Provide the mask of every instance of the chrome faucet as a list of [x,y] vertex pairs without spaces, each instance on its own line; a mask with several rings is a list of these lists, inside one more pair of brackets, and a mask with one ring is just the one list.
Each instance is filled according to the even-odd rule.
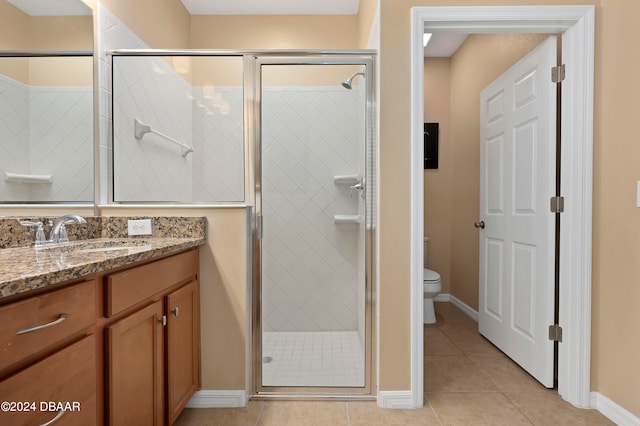
[[65,224],[71,223],[80,224],[87,224],[86,220],[82,217],[78,215],[72,214],[66,214],[56,219],[51,227],[49,235],[49,243],[57,244],[60,243],[68,242],[68,238],[66,233]]

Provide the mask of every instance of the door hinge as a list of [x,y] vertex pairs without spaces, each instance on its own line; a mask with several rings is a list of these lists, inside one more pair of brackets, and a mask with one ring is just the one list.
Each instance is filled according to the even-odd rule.
[[562,342],[562,329],[559,325],[555,324],[549,326],[549,340],[558,342]]
[[558,83],[564,81],[565,77],[565,65],[564,64],[554,67],[552,67],[551,72],[551,79],[553,83]]
[[560,213],[564,212],[564,197],[560,196],[550,197],[550,209],[552,213]]

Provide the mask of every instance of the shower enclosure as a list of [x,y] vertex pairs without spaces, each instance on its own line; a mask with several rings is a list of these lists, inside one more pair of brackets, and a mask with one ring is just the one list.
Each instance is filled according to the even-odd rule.
[[113,173],[110,195],[113,202],[168,202],[246,204],[253,208],[250,235],[251,255],[251,328],[253,393],[257,396],[308,395],[370,395],[372,376],[372,298],[374,239],[374,186],[373,89],[374,57],[371,51],[300,52],[284,51],[247,52],[122,50],[112,51],[113,111]]
[[253,290],[261,296],[256,301],[256,374],[258,394],[284,393],[353,394],[370,392],[371,332],[370,290],[372,265],[369,258],[371,254],[373,161],[372,148],[372,61],[355,58],[336,60],[305,58],[268,58],[257,59],[257,135],[256,208],[258,223],[256,241],[256,281]]

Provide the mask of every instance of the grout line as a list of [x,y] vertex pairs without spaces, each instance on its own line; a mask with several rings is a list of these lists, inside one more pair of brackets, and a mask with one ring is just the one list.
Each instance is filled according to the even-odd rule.
[[435,409],[427,397],[426,398],[427,393],[425,391],[424,395],[424,399],[431,409],[439,424],[439,425],[443,426],[442,419],[441,421],[440,417]]
[[262,420],[262,415],[265,407],[266,401],[261,401],[262,405],[261,406],[260,411],[256,420],[256,422],[255,426],[258,426],[260,423],[261,418]]
[[533,425],[534,423],[532,419],[531,419],[523,412],[520,409],[504,392],[501,392],[502,394],[507,400],[529,423]]

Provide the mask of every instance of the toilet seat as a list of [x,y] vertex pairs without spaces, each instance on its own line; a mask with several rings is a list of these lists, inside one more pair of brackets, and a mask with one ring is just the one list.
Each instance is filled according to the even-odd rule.
[[432,282],[439,282],[441,279],[440,274],[436,272],[429,269],[424,268],[423,273],[423,280],[425,283]]

